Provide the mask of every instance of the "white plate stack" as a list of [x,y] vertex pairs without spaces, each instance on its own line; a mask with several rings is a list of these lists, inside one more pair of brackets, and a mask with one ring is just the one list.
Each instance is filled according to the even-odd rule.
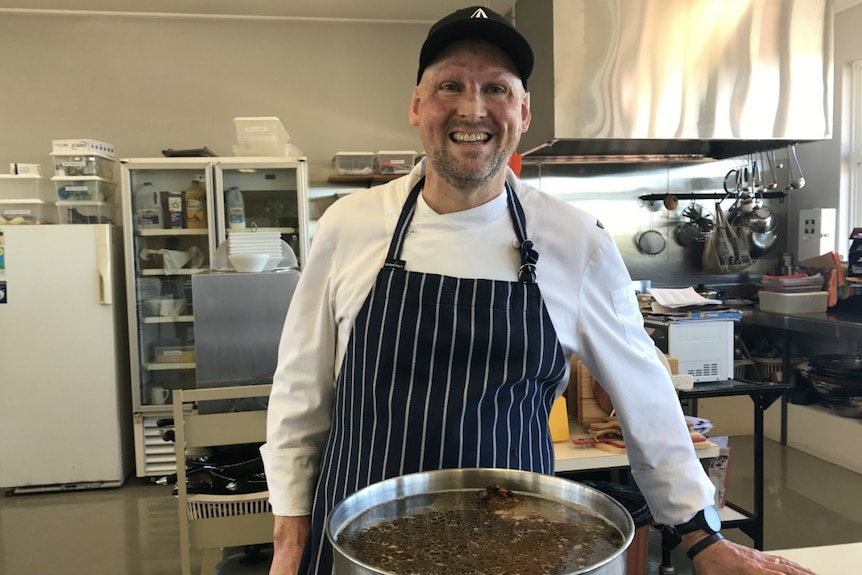
[[281,235],[277,232],[257,232],[245,232],[229,233],[228,240],[228,251],[229,255],[246,255],[265,254],[269,256],[269,260],[262,271],[272,271],[283,259]]

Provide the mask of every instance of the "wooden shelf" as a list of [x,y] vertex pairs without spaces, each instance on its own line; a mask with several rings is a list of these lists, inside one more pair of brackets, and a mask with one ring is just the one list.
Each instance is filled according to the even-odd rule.
[[339,184],[357,184],[364,185],[368,187],[389,182],[406,174],[391,174],[387,175],[379,174],[357,175],[349,175],[333,174],[328,177],[328,183]]

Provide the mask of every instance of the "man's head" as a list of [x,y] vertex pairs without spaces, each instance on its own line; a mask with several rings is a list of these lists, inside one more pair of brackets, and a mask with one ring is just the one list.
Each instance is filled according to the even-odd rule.
[[498,15],[486,9],[475,8],[459,11],[434,24],[424,45],[420,59],[419,82],[413,92],[409,112],[410,124],[417,127],[427,157],[425,198],[434,193],[435,183],[442,179],[451,189],[459,190],[472,206],[487,200],[501,190],[507,162],[516,149],[522,133],[528,129],[531,117],[529,96],[523,83],[532,69],[532,52],[524,39]]
[[501,15],[487,8],[475,6],[455,11],[433,25],[421,49],[417,79],[418,85],[425,70],[447,46],[462,40],[483,40],[495,45],[506,53],[513,63],[525,87],[532,70],[534,62],[533,52],[527,40]]

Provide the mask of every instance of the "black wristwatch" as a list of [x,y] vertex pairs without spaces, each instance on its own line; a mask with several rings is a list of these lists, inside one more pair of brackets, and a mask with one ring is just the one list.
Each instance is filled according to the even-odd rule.
[[721,521],[717,510],[713,507],[708,507],[703,510],[699,511],[692,519],[685,523],[672,527],[678,536],[679,536],[699,530],[705,531],[708,536],[699,541],[687,551],[687,555],[691,561],[698,554],[706,548],[723,539],[723,537],[720,532],[721,526]]
[[703,530],[709,534],[714,534],[719,532],[721,528],[721,520],[717,511],[714,507],[707,507],[696,514],[692,519],[685,523],[674,526],[675,533],[682,535],[699,530]]

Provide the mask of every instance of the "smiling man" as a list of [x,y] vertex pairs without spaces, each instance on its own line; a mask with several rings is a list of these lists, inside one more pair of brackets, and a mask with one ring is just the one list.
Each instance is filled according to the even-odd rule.
[[547,424],[552,402],[567,386],[570,356],[575,352],[611,395],[626,434],[633,473],[657,521],[677,527],[700,575],[776,572],[811,573],[722,539],[712,518],[713,487],[696,457],[673,386],[645,330],[628,273],[612,239],[594,217],[521,182],[506,165],[530,121],[530,99],[525,87],[534,63],[530,45],[503,17],[483,7],[470,7],[447,16],[432,27],[421,51],[417,85],[410,101],[409,122],[418,129],[427,156],[408,176],[340,199],[321,217],[312,248],[285,322],[268,414],[268,442],[262,447],[275,523],[272,575],[330,574],[333,554],[324,532],[327,513],[342,499],[372,483],[413,472],[450,468],[483,467],[519,469],[548,474],[554,473],[554,450]]

